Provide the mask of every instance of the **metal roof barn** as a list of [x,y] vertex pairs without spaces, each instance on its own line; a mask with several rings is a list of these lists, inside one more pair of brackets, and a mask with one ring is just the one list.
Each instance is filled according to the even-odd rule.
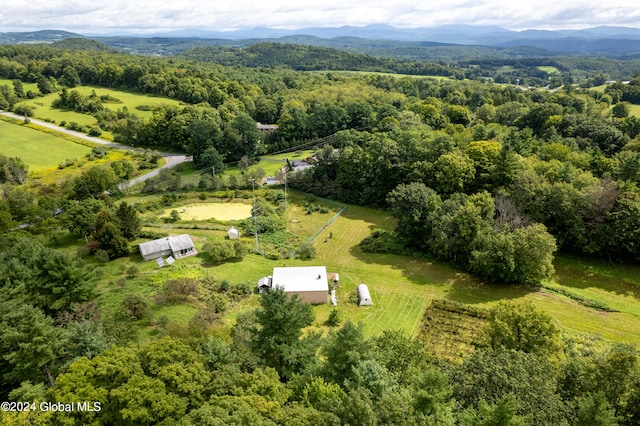
[[298,295],[300,301],[316,304],[322,304],[327,303],[329,288],[327,277],[326,266],[310,266],[308,267],[277,267],[273,269],[272,280],[272,288],[282,288],[285,293]]
[[198,253],[188,233],[177,236],[172,236],[154,240],[145,243],[141,243],[139,246],[140,253],[145,261],[156,259],[165,256],[172,256],[177,259],[183,257],[194,255]]

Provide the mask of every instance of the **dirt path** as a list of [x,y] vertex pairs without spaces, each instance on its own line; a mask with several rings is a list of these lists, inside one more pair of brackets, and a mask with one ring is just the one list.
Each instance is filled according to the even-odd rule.
[[[160,152],[160,154],[166,161],[165,165],[120,185],[119,189],[123,190],[148,179],[158,175],[161,170],[174,167],[184,162],[191,161],[191,157],[183,154],[179,154]],[[132,151],[136,149],[134,147],[111,142],[95,137],[89,136],[80,132],[70,130],[60,126],[37,119],[29,118],[32,123],[47,128],[92,142],[114,148]],[[10,112],[0,111],[1,115],[20,120],[24,120],[24,116],[17,115]]]

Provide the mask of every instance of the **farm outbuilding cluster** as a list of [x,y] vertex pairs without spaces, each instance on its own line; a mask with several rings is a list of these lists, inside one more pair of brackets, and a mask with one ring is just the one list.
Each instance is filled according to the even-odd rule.
[[182,235],[166,237],[139,244],[139,251],[144,260],[147,261],[160,258],[164,256],[172,256],[176,259],[189,256],[195,255],[198,253],[193,242],[188,234],[182,234]]
[[273,288],[281,288],[286,294],[297,294],[299,301],[315,304],[322,304],[327,303],[329,291],[329,287],[326,268],[325,266],[312,266],[308,267],[275,267],[271,276],[261,278],[258,282],[258,289],[261,291],[267,291]]

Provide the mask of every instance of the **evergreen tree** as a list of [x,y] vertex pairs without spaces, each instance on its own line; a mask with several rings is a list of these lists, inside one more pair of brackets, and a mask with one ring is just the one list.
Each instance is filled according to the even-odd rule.
[[286,379],[291,378],[294,373],[302,371],[314,358],[318,343],[318,336],[312,335],[302,338],[302,329],[312,324],[314,317],[310,304],[300,302],[295,295],[286,295],[282,289],[274,289],[262,296],[260,300],[261,308],[257,311],[256,318],[260,327],[254,330],[253,348],[255,352],[264,362],[267,366],[275,368],[281,376]]
[[122,235],[129,240],[133,239],[138,236],[142,226],[142,224],[137,211],[134,207],[125,202],[121,202],[116,211],[116,216],[119,222]]

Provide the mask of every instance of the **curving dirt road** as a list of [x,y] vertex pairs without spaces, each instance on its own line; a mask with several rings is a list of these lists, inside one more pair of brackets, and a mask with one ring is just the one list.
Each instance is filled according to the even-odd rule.
[[[133,179],[128,182],[119,185],[119,189],[123,190],[157,175],[164,169],[168,169],[176,166],[184,162],[191,161],[191,157],[183,154],[177,154],[162,152],[158,152],[166,161],[165,165]],[[83,133],[67,129],[63,127],[37,119],[29,118],[31,122],[40,126],[55,130],[55,131],[71,135],[95,143],[107,146],[114,148],[133,151],[138,148],[107,141],[96,137],[89,136]],[[13,113],[0,110],[0,114],[9,117],[23,121],[25,117]]]

